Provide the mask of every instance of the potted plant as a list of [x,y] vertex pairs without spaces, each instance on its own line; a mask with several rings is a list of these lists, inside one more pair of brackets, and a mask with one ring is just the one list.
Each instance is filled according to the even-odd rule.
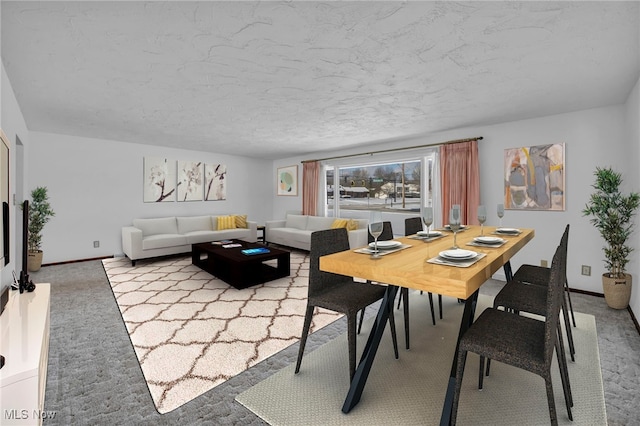
[[606,244],[603,249],[605,254],[605,264],[608,272],[603,275],[603,288],[606,302],[611,307],[617,309],[623,309],[627,307],[630,299],[632,282],[631,277],[625,270],[631,253],[634,249],[626,244],[634,225],[632,219],[640,203],[640,196],[636,191],[624,196],[620,191],[620,186],[622,182],[622,176],[611,168],[603,168],[597,167],[594,173],[596,180],[592,186],[595,190],[582,212],[584,216],[591,216],[590,221],[600,233]]
[[45,225],[55,214],[50,205],[48,200],[47,187],[37,187],[30,192],[32,200],[29,204],[28,222],[28,260],[27,267],[29,271],[36,271],[40,269],[42,263],[43,253],[41,249],[42,237],[42,231]]

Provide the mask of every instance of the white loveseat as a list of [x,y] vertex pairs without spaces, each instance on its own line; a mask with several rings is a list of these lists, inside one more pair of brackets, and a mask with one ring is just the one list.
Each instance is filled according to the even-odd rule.
[[[310,247],[311,233],[315,231],[329,229],[334,225],[336,218],[291,214],[287,214],[286,220],[265,221],[265,239],[267,243],[274,243],[309,251]],[[368,242],[368,221],[365,219],[351,219],[358,229],[348,230],[349,242],[351,248],[356,248],[366,246]]]
[[[245,219],[247,228],[218,229],[218,216],[197,216],[193,217],[176,217],[133,219],[133,226],[122,227],[122,242],[124,254],[131,260],[134,266],[136,260],[167,255],[191,252],[191,244],[228,239],[238,239],[250,242],[257,242],[257,222],[246,221],[246,216],[239,216]],[[239,219],[237,223],[243,225],[243,220]],[[226,217],[238,215],[227,215]]]

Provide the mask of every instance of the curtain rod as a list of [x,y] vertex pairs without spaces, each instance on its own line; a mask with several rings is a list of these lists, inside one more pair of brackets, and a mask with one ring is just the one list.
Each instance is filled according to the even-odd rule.
[[443,142],[422,145],[400,148],[372,151],[363,153],[329,157],[317,159],[309,160],[302,160],[301,163],[313,162],[345,158],[377,154],[398,151],[415,149],[436,146],[467,142],[479,140],[483,140],[483,136],[476,137],[463,139],[452,140]]

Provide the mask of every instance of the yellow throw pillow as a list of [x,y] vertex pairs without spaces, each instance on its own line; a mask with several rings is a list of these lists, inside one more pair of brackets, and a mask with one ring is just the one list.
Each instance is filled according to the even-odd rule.
[[234,229],[236,228],[236,221],[234,216],[218,216],[217,219],[217,230]]
[[235,215],[235,227],[238,228],[248,228],[247,217],[247,215]]
[[345,219],[335,219],[332,224],[331,227],[331,229],[343,228],[347,228],[347,222],[349,222]]
[[352,219],[348,220],[346,227],[348,231],[358,230],[358,223],[356,220]]

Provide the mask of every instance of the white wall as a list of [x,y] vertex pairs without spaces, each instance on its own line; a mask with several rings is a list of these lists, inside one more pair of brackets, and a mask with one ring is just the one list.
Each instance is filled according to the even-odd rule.
[[[604,271],[602,244],[598,233],[581,214],[590,193],[595,166],[613,166],[629,179],[629,170],[633,168],[624,154],[629,151],[629,142],[626,129],[625,105],[614,106],[495,125],[470,127],[400,142],[372,145],[354,150],[335,152],[322,152],[301,157],[289,158],[274,162],[274,168],[298,163],[302,160],[369,151],[433,143],[468,137],[483,136],[484,140],[479,142],[481,185],[481,201],[488,206],[495,206],[502,201],[503,187],[503,153],[506,148],[554,143],[565,143],[566,155],[566,212],[521,211],[507,210],[502,225],[535,228],[536,236],[512,261],[513,270],[523,263],[539,264],[542,259],[550,261],[566,224],[571,224],[568,263],[568,279],[572,287],[602,294],[601,275]],[[286,210],[301,210],[301,196],[295,197],[273,197],[273,216],[277,218],[284,217]],[[581,265],[591,265],[593,274],[589,277],[581,275]],[[489,215],[488,225],[497,225],[497,215]],[[504,277],[501,273],[495,277]]]
[[[135,217],[142,217],[236,213],[248,215],[249,220],[264,222],[271,210],[271,182],[263,178],[271,175],[271,161],[219,154],[158,147],[146,145],[35,132],[31,132],[28,161],[30,169],[27,192],[38,186],[47,186],[51,205],[57,215],[44,227],[43,238],[44,263],[49,263],[122,254],[121,226],[130,225]],[[227,199],[223,201],[154,203],[143,203],[143,160],[145,156],[163,157],[178,160],[199,160],[209,163],[223,163],[227,165]],[[92,241],[100,241],[100,248],[94,248]]]
[[[631,191],[640,192],[640,156],[640,78],[631,93],[626,103],[626,124],[628,131],[628,150],[625,150],[625,156],[628,162],[625,183],[625,187],[627,191]],[[630,305],[637,318],[640,313],[640,214],[635,217],[636,230],[632,237],[634,246],[636,250],[631,256],[631,260],[628,266],[628,271],[633,277],[632,295]]]
[[[24,120],[13,91],[5,71],[4,66],[1,66],[0,87],[0,102],[2,106],[0,116],[0,126],[3,130],[8,138],[10,143],[10,197],[16,192],[16,188],[21,188],[24,177],[24,173],[19,176],[16,172],[16,153],[18,149],[24,149],[16,147],[16,137],[19,137],[23,144],[28,141],[28,132]],[[3,268],[1,274],[2,285],[12,282],[12,270],[19,274],[21,268],[21,258],[18,254],[22,246],[21,241],[17,236],[21,237],[21,233],[16,231],[21,227],[12,225],[10,228],[10,263]],[[21,211],[17,206],[10,203],[10,224],[21,223]]]

